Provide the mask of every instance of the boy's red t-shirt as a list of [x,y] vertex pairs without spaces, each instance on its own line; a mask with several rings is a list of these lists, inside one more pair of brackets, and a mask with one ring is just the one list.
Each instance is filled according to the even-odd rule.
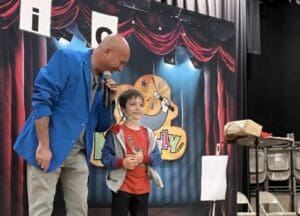
[[[150,191],[150,183],[149,178],[147,174],[147,166],[144,164],[139,164],[135,169],[131,170],[127,170],[126,178],[125,179],[120,189],[122,191],[123,191],[134,194],[140,194],[149,193]],[[135,130],[128,128],[124,123],[121,127],[124,133],[126,148],[128,154],[133,154],[134,149],[137,151],[142,151],[144,155],[147,155],[149,145],[148,141],[148,137],[146,128],[141,127],[139,130]]]

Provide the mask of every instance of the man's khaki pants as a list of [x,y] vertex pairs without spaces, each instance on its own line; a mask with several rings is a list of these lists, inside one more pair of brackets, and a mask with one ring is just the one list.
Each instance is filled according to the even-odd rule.
[[85,155],[83,151],[72,152],[61,166],[61,167],[49,173],[45,173],[29,164],[27,166],[27,184],[28,192],[29,212],[29,216],[50,216],[53,209],[53,203],[56,190],[56,186],[59,178],[61,182],[63,190],[67,216],[87,216],[87,199],[88,189],[87,185],[88,177],[88,168]]

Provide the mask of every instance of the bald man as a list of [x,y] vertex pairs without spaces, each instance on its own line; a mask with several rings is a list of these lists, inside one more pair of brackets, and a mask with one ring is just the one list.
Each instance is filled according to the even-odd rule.
[[32,111],[14,146],[15,151],[27,161],[27,182],[29,209],[29,216],[51,216],[57,181],[61,181],[63,189],[67,215],[72,216],[82,216],[87,215],[88,173],[88,161],[91,153],[93,140],[93,131],[104,132],[114,123],[113,111],[114,105],[104,107],[104,98],[102,88],[106,85],[114,95],[117,89],[115,81],[110,78],[103,83],[103,71],[121,71],[128,61],[130,56],[130,49],[127,42],[122,36],[117,34],[108,36],[100,43],[96,49],[83,52],[64,49],[57,50],[46,65],[40,69],[35,81],[32,97]]

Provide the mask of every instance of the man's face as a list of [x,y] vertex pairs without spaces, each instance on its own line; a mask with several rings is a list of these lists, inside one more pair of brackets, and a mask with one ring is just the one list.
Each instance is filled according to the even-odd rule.
[[108,51],[107,50],[106,56],[107,54],[107,70],[112,71],[121,71],[127,63],[129,58],[129,57],[127,53],[119,49],[112,50],[112,49]]

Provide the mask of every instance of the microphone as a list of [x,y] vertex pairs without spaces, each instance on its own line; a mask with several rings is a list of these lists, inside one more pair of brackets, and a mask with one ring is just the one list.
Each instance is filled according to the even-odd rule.
[[106,71],[103,73],[104,85],[104,106],[107,107],[111,105],[111,92],[110,90],[106,85],[108,79],[112,79],[112,75],[110,71]]
[[[154,97],[155,97],[161,101],[165,100],[164,99],[164,97],[163,97],[158,93],[155,91],[154,93]],[[166,104],[168,108],[169,109],[173,112],[175,109],[173,106],[168,103],[168,104]],[[168,100],[166,101],[168,102]]]

